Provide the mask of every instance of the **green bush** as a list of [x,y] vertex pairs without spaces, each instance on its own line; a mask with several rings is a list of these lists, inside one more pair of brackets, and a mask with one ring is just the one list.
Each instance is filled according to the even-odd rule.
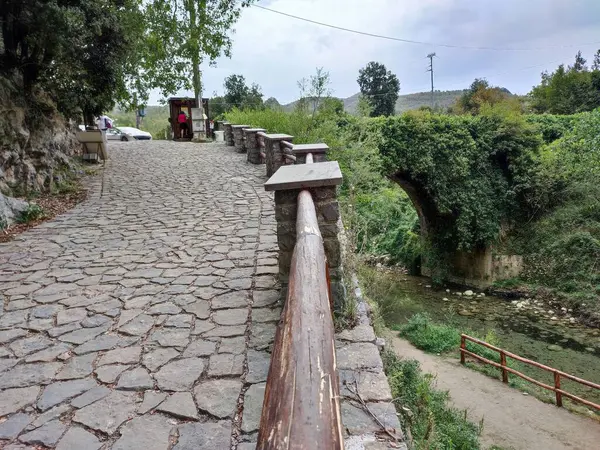
[[44,213],[43,208],[39,205],[35,203],[30,203],[25,211],[23,211],[19,219],[19,222],[26,223],[40,219],[44,217]]
[[467,411],[461,411],[448,405],[449,393],[434,389],[434,377],[429,374],[423,374],[417,361],[411,360],[402,360],[390,351],[385,351],[383,355],[384,369],[387,375],[396,405],[405,429],[409,429],[413,440],[412,448],[426,450],[442,449],[451,450],[475,450],[480,448],[479,437],[482,428],[467,420]]

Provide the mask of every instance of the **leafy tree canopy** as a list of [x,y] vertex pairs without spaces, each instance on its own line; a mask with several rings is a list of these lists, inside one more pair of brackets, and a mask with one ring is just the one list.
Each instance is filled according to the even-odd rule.
[[574,64],[566,68],[561,64],[553,73],[543,72],[541,84],[532,89],[530,95],[533,110],[538,113],[571,114],[579,112],[590,111],[600,106],[600,50],[595,54],[591,70],[588,68],[581,52],[577,53]]
[[506,88],[492,87],[486,79],[475,79],[468,89],[462,96],[458,98],[455,105],[451,108],[452,112],[462,114],[466,113],[475,115],[479,113],[483,105],[493,106],[502,103],[510,103],[513,110],[518,111],[521,109],[519,101],[515,98],[511,98],[511,93]]
[[357,80],[360,87],[361,93],[371,107],[369,112],[371,117],[394,115],[395,110],[395,106],[400,88],[400,83],[397,77],[382,64],[377,62],[369,62],[366,67],[359,70],[359,76]]

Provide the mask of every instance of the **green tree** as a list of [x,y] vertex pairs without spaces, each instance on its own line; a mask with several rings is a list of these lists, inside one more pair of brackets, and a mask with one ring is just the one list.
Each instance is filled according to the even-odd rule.
[[329,98],[332,92],[330,88],[331,82],[329,72],[324,71],[322,67],[316,69],[315,75],[311,75],[308,79],[304,77],[297,82],[300,92],[300,98],[296,105],[299,110],[309,114],[314,115],[319,108],[324,98]]
[[260,86],[254,83],[250,86],[246,85],[245,76],[233,74],[226,78],[224,82],[225,93],[224,98],[227,110],[231,110],[234,106],[240,109],[249,108],[255,109],[263,106],[262,98],[263,96]]
[[400,88],[400,83],[397,77],[382,64],[375,62],[369,62],[366,67],[359,71],[358,82],[362,96],[366,99],[371,106],[370,117],[394,115],[395,110],[395,106]]
[[230,57],[232,43],[230,35],[233,26],[239,19],[241,8],[248,6],[253,0],[244,0],[240,2],[233,0],[149,0],[146,10],[148,23],[145,51],[142,56],[144,70],[142,76],[144,83],[139,83],[145,91],[158,85],[165,96],[182,88],[192,88],[196,99],[201,99],[203,89],[200,67],[203,62],[215,63],[216,59],[223,55]]
[[24,1],[16,0],[2,0],[0,16],[3,30],[0,54],[2,75],[14,79],[18,73],[28,99],[36,87],[40,87],[56,102],[59,109],[65,116],[72,117],[81,111],[89,123],[93,116],[111,108],[115,101],[126,97],[125,80],[127,72],[135,67],[128,65],[129,55],[135,53],[136,43],[136,32],[144,23],[140,0],[100,0],[93,2],[78,0],[55,0],[51,2],[39,0]]
[[541,83],[533,88],[529,95],[533,110],[540,113],[571,114],[586,111],[590,111],[600,106],[600,71],[598,67],[600,63],[600,52],[596,53],[591,71],[587,68],[586,61],[578,51],[573,65],[565,69],[564,65],[560,65],[553,73],[543,72]]
[[486,79],[475,79],[468,89],[464,92],[462,96],[458,98],[455,105],[453,106],[452,111],[459,114],[466,113],[477,115],[479,113],[483,105],[493,106],[500,103],[505,103],[512,107],[513,110],[520,111],[521,107],[518,99],[511,99],[511,93],[507,89],[498,87],[492,87]]

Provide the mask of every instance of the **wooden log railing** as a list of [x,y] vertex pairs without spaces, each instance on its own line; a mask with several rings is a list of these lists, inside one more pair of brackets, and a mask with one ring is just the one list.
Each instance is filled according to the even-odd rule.
[[[554,392],[557,406],[561,408],[563,404],[562,399],[563,396],[592,408],[600,410],[600,405],[584,399],[561,389],[561,379],[567,379],[594,389],[600,389],[600,385],[577,377],[567,373],[542,364],[517,355],[492,345],[486,342],[470,336],[463,334],[461,335],[460,356],[460,360],[463,365],[466,363],[466,356],[470,356],[484,363],[499,368],[502,374],[502,379],[504,383],[509,383],[509,372],[521,378],[538,386]],[[554,386],[549,385],[534,379],[508,366],[506,359],[507,357],[549,372],[553,374],[554,382]],[[466,340],[487,348],[496,351],[500,354],[500,363],[490,360],[466,349]]]
[[[335,346],[326,257],[313,197],[308,188],[299,192],[297,201],[296,242],[292,256],[287,297],[275,338],[266,386],[257,445],[257,450],[340,450],[344,448],[339,400],[339,386],[335,355]],[[312,163],[312,153],[305,162]]]

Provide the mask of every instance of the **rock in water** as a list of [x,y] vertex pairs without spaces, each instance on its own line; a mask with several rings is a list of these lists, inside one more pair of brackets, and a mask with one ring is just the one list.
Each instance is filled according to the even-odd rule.
[[10,197],[5,196],[0,192],[0,229],[6,228],[7,226],[12,224],[16,222],[24,211],[29,207],[28,203],[22,200]]
[[465,296],[473,296],[474,294],[475,293],[471,290],[466,290],[464,293]]
[[550,346],[549,344],[547,348],[552,351],[560,351],[564,349],[560,346],[555,344],[551,344]]

